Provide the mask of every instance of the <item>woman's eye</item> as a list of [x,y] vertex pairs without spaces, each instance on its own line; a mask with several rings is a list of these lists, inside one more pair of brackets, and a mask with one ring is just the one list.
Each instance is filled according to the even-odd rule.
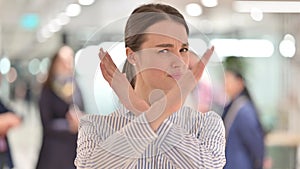
[[184,48],[180,49],[180,52],[188,52],[189,51],[188,48]]
[[167,53],[169,51],[166,49],[162,49],[164,50],[159,50],[159,53]]

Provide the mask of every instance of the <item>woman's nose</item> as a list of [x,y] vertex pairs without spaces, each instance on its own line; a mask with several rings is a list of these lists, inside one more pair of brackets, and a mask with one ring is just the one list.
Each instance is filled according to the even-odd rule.
[[171,64],[172,68],[180,68],[184,66],[185,64],[183,58],[179,52],[178,54],[174,54],[173,58],[172,56],[172,60]]

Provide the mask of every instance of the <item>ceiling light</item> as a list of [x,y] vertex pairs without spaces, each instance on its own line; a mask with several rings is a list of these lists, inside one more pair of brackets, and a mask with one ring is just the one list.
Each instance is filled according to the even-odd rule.
[[263,13],[260,9],[256,8],[252,8],[251,11],[250,15],[253,20],[256,21],[261,21],[263,18]]
[[214,7],[218,5],[218,0],[201,0],[202,4],[206,7]]
[[57,32],[61,29],[61,25],[58,24],[56,20],[54,20],[50,21],[51,22],[47,25],[49,30],[49,31],[55,33],[53,32]]
[[279,49],[279,50],[282,56],[287,57],[293,57],[295,55],[296,51],[295,43],[291,42],[293,41],[287,40],[283,40],[280,42]]
[[66,11],[66,15],[72,17],[78,16],[80,14],[81,10],[81,6],[78,4],[71,4],[67,6]]
[[67,14],[63,12],[61,13],[57,16],[57,23],[60,25],[65,25],[69,23],[70,21],[70,17],[66,15]]
[[195,3],[189,3],[191,4],[187,4],[185,10],[186,8],[186,12],[191,16],[198,16],[202,14],[202,8],[199,4]]
[[290,34],[286,34],[284,37],[285,40],[289,40],[293,42],[294,44],[295,42],[296,41],[294,36]]
[[95,1],[96,0],[80,0],[78,1],[80,5],[88,6],[89,5],[93,4]]
[[252,12],[250,11],[254,8],[257,8],[261,10],[264,13],[300,13],[300,2],[298,1],[236,1],[234,2],[233,3],[233,8],[238,12]]
[[250,57],[269,57],[273,55],[274,50],[274,46],[272,42],[268,40],[262,39],[240,39],[242,40],[234,39],[214,39],[210,42],[215,46],[215,50],[218,56],[223,57],[229,56]]
[[49,38],[54,34],[48,30],[48,27],[44,27],[41,31],[41,34],[43,38]]

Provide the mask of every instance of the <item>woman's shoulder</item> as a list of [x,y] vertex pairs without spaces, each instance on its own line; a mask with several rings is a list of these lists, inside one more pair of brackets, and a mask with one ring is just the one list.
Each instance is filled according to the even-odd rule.
[[204,113],[198,111],[192,108],[188,107],[182,107],[176,114],[175,116],[171,117],[172,121],[181,123],[182,124],[188,124],[193,125],[189,127],[197,126],[197,128],[205,128],[213,126],[218,128],[222,128],[224,124],[220,115],[213,111],[209,111]]
[[118,116],[117,115],[113,113],[114,114],[104,115],[99,114],[95,114],[89,113],[91,114],[87,114],[83,115],[80,119],[80,122],[85,123],[89,123],[100,124],[101,121],[114,118]]
[[93,113],[83,115],[80,119],[80,125],[88,125],[99,126],[103,125],[112,124],[116,122],[123,122],[123,123],[127,122],[131,120],[131,118],[129,118],[120,112],[120,110],[119,109],[107,115],[103,115],[98,113],[97,114],[93,114]]
[[183,107],[178,111],[180,116],[187,116],[193,118],[197,118],[195,117],[202,119],[209,119],[222,120],[220,115],[213,111],[203,112],[201,112],[190,107],[184,106],[186,107]]

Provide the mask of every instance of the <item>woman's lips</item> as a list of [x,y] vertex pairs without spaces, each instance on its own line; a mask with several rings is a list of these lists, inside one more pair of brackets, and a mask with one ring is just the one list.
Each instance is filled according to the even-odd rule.
[[179,80],[182,76],[182,74],[180,73],[176,73],[174,74],[170,74],[169,77],[171,77],[176,80]]

